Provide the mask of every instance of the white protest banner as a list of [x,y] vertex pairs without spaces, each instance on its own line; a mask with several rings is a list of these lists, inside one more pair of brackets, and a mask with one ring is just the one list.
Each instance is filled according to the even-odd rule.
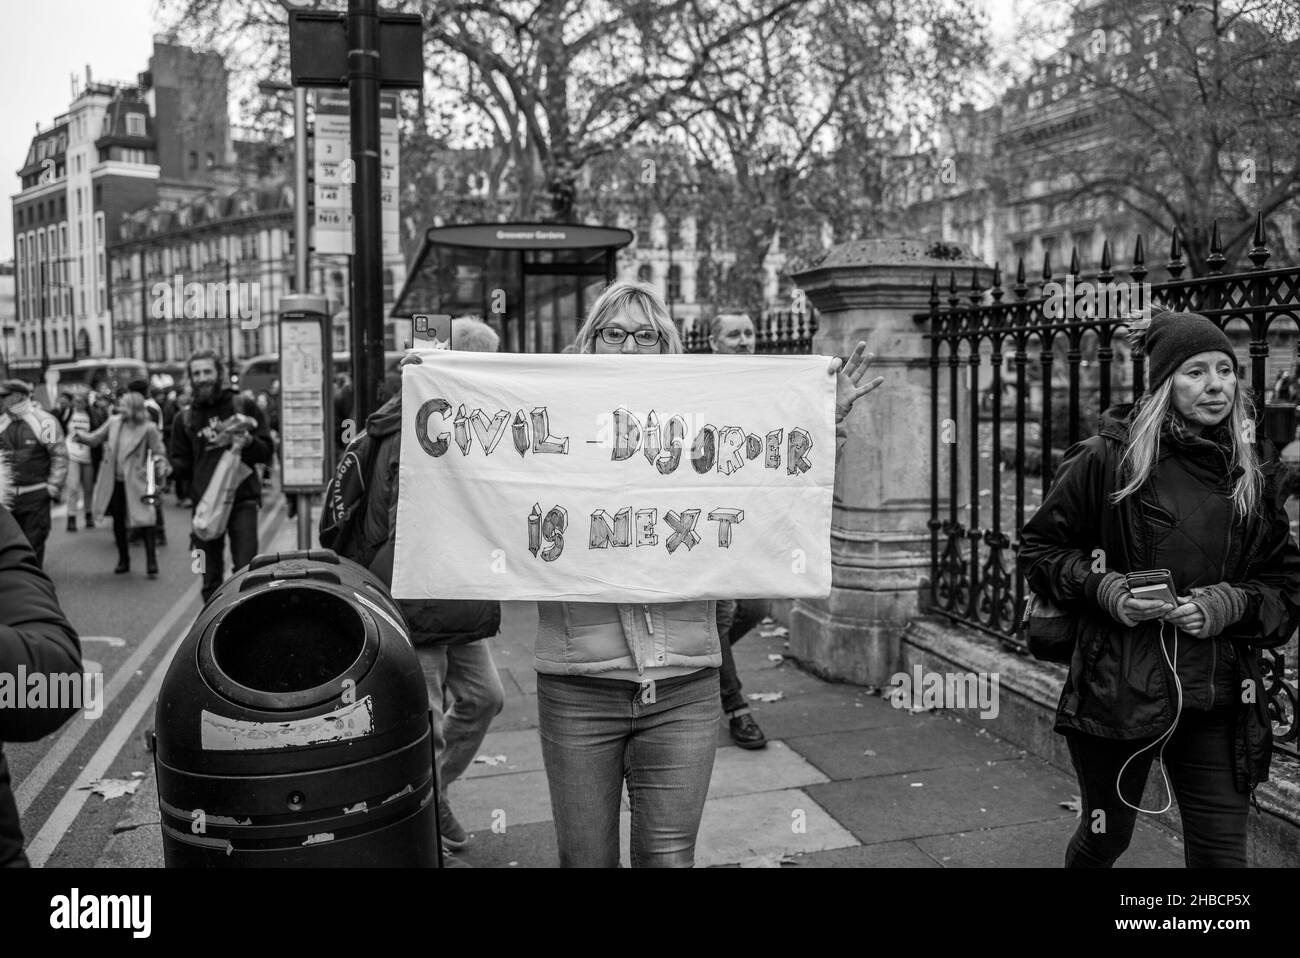
[[834,411],[835,385],[827,357],[519,355],[424,351],[421,364],[404,366],[398,509],[392,595],[398,598],[659,602],[714,598],[826,596],[830,589],[830,518],[835,459]]

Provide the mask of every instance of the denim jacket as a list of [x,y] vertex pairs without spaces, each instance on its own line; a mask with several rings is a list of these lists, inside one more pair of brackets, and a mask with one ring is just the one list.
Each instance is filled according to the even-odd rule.
[[534,664],[540,674],[593,675],[618,669],[633,670],[643,674],[648,670],[667,667],[720,668],[722,657],[716,624],[716,603],[713,599],[664,603],[635,603],[631,604],[538,602],[539,622]]

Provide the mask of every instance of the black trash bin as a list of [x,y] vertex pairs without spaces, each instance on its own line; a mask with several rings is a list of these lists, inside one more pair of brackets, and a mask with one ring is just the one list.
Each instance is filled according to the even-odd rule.
[[215,593],[176,654],[160,690],[156,712],[156,766],[165,860],[167,867],[438,866],[439,854],[428,698],[423,674],[399,611],[378,580],[360,566],[325,550],[262,555]]

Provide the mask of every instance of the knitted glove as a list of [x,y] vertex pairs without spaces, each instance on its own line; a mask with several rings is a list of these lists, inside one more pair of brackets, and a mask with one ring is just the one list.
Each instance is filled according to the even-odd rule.
[[1245,592],[1239,588],[1225,582],[1191,589],[1190,602],[1200,608],[1206,619],[1205,626],[1198,634],[1202,637],[1218,636],[1244,616],[1247,605],[1247,597]]
[[1114,619],[1124,625],[1133,626],[1131,622],[1127,621],[1121,616],[1120,607],[1121,601],[1129,594],[1125,577],[1119,573],[1111,571],[1105,574],[1099,583],[1096,595],[1097,604]]

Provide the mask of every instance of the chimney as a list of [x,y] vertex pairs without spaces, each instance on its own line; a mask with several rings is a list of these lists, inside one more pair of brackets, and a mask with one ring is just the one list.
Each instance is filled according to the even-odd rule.
[[90,64],[87,63],[85,66],[86,78],[86,84],[89,88],[93,83],[92,72]]

